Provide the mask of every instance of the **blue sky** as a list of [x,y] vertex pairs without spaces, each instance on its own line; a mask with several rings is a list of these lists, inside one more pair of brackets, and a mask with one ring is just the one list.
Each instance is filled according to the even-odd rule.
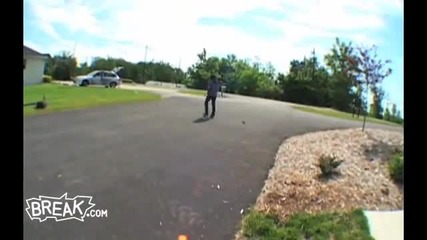
[[90,0],[24,0],[24,44],[46,53],[55,54],[65,50],[72,52],[83,62],[97,56],[121,57],[134,62],[143,60],[146,46],[148,46],[147,59],[167,61],[176,66],[181,62],[181,67],[185,69],[196,61],[196,54],[206,47],[208,55],[224,56],[229,53],[234,53],[240,58],[258,59],[264,63],[271,62],[279,72],[287,72],[291,59],[301,59],[315,49],[320,58],[332,47],[335,37],[352,42],[356,45],[377,45],[379,58],[392,60],[393,74],[384,81],[384,88],[388,94],[388,100],[396,104],[403,111],[403,8],[401,0],[301,0],[297,1],[283,0],[122,0],[108,0],[104,1]]

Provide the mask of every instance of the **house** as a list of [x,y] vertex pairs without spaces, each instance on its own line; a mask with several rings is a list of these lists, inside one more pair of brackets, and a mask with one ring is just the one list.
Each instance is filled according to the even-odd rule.
[[43,79],[44,72],[45,66],[47,59],[51,56],[48,54],[43,54],[36,51],[24,45],[23,48],[23,55],[24,77],[24,85],[26,85],[42,83]]

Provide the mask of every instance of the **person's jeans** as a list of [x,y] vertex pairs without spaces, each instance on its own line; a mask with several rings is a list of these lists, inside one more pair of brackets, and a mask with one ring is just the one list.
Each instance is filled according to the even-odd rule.
[[216,110],[216,98],[218,97],[214,96],[209,96],[209,94],[206,98],[204,103],[205,107],[205,115],[208,115],[208,109],[209,111],[208,107],[209,101],[211,101],[212,109],[212,113],[210,114],[214,115]]

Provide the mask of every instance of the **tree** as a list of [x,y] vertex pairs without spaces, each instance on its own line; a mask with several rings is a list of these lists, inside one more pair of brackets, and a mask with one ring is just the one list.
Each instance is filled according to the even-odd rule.
[[[383,64],[383,61],[377,59],[377,48],[375,45],[370,48],[358,47],[357,65],[358,79],[362,88],[364,87],[366,91],[374,89],[378,87],[386,77],[390,75],[392,72],[391,68],[387,68],[384,66],[392,61],[386,60]],[[362,131],[364,131],[366,123],[366,113],[365,111],[363,122]]]
[[397,109],[396,104],[393,104],[392,107],[390,117],[390,121],[393,122],[401,124],[403,124],[403,119],[400,111],[398,110]]
[[207,56],[206,49],[203,49],[202,52],[197,55],[198,56],[198,60],[189,70],[189,75],[191,79],[191,85],[193,88],[200,89],[206,89],[208,81],[211,75],[219,75],[219,73],[220,61],[218,57],[211,57],[207,58]]
[[385,91],[379,86],[374,86],[371,88],[372,100],[373,100],[370,106],[370,115],[375,118],[380,119],[384,118],[383,117],[382,115],[383,111],[382,103],[385,95]]
[[331,84],[330,88],[331,102],[332,107],[338,110],[343,111],[355,113],[359,114],[362,108],[362,97],[360,85],[356,78],[357,74],[356,70],[357,68],[357,64],[353,59],[355,58],[354,47],[352,46],[352,42],[347,43],[341,42],[339,38],[336,38],[333,46],[329,53],[325,57],[326,66],[331,73]]
[[391,114],[388,108],[386,108],[384,112],[384,114],[383,119],[387,121],[391,121]]
[[71,80],[74,75],[75,75],[77,66],[77,61],[75,57],[70,53],[65,51],[61,53],[48,60],[46,70],[45,70],[47,74],[52,76],[53,79],[60,80]]
[[397,111],[397,112],[394,118],[395,118],[395,122],[398,123],[403,124],[403,118],[400,111]]
[[391,115],[392,119],[396,117],[397,115],[397,109],[396,104],[392,104],[392,106]]

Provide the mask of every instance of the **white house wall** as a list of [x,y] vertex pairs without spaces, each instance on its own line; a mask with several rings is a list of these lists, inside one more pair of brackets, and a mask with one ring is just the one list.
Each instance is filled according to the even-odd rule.
[[46,60],[44,58],[32,57],[27,57],[26,60],[26,66],[24,70],[24,84],[26,85],[42,83],[43,79],[45,64]]

